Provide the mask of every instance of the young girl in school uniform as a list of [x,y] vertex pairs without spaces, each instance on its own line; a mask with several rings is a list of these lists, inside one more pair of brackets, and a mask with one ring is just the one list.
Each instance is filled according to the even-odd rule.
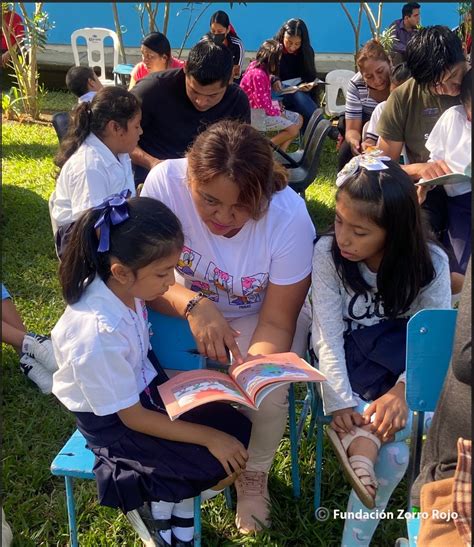
[[[403,441],[409,434],[409,416],[405,396],[404,367],[406,320],[423,308],[450,308],[450,283],[448,259],[444,251],[428,238],[421,217],[415,188],[411,180],[398,165],[386,157],[366,154],[353,158],[337,177],[336,210],[334,231],[320,238],[315,247],[312,278],[312,301],[313,309],[312,342],[318,367],[327,377],[327,385],[321,386],[324,412],[333,418],[327,433],[353,489],[347,510],[356,513],[360,509],[366,513],[384,510],[392,492],[405,473],[408,462],[408,447]],[[378,524],[378,517],[374,514],[372,519],[346,519],[342,541],[343,546],[368,545]],[[365,344],[374,349],[363,354],[372,362],[371,366],[358,369],[357,348],[364,350]],[[383,356],[383,369],[374,364],[376,353],[378,361]]]
[[61,143],[59,151],[54,162],[61,170],[58,177],[55,190],[49,200],[50,213],[57,253],[61,257],[73,224],[84,211],[101,203],[107,196],[128,189],[135,195],[135,188],[129,153],[135,148],[142,133],[140,103],[134,95],[119,87],[107,87],[98,91],[92,101],[79,104],[73,113],[71,125],[67,135]]
[[52,332],[52,341],[59,368],[53,379],[53,393],[76,417],[78,427],[96,457],[94,469],[100,504],[122,509],[139,533],[146,526],[157,546],[192,545],[193,529],[193,497],[203,492],[206,499],[231,482],[245,467],[251,426],[249,420],[231,406],[219,403],[205,405],[186,414],[172,423],[165,411],[156,386],[168,379],[150,348],[146,301],[160,297],[174,282],[174,269],[183,245],[183,233],[178,219],[165,205],[151,198],[131,198],[128,202],[123,194],[109,197],[103,204],[85,213],[75,224],[59,270],[63,294],[68,306]]

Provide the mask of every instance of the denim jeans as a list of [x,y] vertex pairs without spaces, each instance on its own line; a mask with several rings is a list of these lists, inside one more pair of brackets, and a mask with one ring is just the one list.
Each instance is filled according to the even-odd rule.
[[311,116],[318,106],[309,93],[300,91],[295,92],[295,93],[284,96],[283,101],[284,107],[289,110],[301,114],[304,120],[302,128],[302,132],[304,132]]

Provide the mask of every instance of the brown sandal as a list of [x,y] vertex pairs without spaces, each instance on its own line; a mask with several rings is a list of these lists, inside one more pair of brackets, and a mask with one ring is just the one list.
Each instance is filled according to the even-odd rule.
[[381,444],[380,440],[373,434],[359,427],[355,427],[355,434],[348,433],[341,440],[336,431],[329,427],[326,430],[328,437],[342,466],[347,478],[361,501],[367,508],[372,509],[375,507],[375,498],[367,489],[367,485],[377,489],[378,483],[375,475],[373,462],[367,457],[360,455],[348,456],[347,449],[354,439],[358,437],[366,437],[373,441],[379,450]]

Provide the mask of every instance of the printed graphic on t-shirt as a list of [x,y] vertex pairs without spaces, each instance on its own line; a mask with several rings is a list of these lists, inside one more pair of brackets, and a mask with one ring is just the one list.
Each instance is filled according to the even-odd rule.
[[201,255],[195,251],[184,245],[176,267],[176,268],[182,275],[189,276],[193,276],[201,259]]
[[206,280],[215,286],[216,292],[219,290],[229,293],[232,289],[233,281],[233,276],[226,272],[222,270],[212,262],[210,262],[205,275]]
[[[345,334],[366,326],[382,322],[386,320],[383,303],[380,293],[376,290],[375,292],[360,294],[354,294],[351,298],[348,307],[348,317],[344,319],[346,326],[344,333]],[[409,308],[407,308],[397,317],[400,317],[407,312]]]
[[211,286],[208,283],[197,280],[193,280],[189,289],[195,292],[201,292],[209,299],[213,301],[217,302],[219,301],[218,294],[211,290]]
[[[211,260],[205,268],[205,262],[201,264],[202,255],[189,247],[184,246],[177,265],[176,270],[188,280],[190,289],[195,292],[202,292],[206,297],[215,302],[219,302],[223,292],[227,297],[229,305],[244,308],[248,308],[253,304],[260,303],[263,301],[264,293],[269,281],[269,274],[262,272],[241,277],[240,282],[236,280],[237,285],[234,287],[234,276],[220,268],[217,264]],[[199,271],[197,273],[198,265],[200,265]],[[236,295],[236,288],[238,293],[242,293]],[[201,272],[205,272],[203,277]],[[197,280],[195,277],[202,278]]]

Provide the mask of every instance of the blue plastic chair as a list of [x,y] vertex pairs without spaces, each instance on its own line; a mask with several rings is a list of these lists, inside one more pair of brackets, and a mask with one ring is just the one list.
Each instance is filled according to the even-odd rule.
[[[411,486],[419,473],[420,467],[424,417],[425,412],[434,412],[436,407],[444,382],[451,358],[453,348],[457,313],[455,309],[426,309],[419,312],[410,319],[407,326],[406,373],[406,398],[409,409],[416,412],[413,421],[410,446],[410,460],[408,472],[408,511],[412,510],[411,497]],[[407,522],[408,539],[410,547],[416,547],[420,524],[419,518],[409,518]]]
[[[149,309],[149,319],[154,335],[151,339],[152,346],[159,360],[164,368],[179,370],[188,370],[205,367],[205,359],[201,356],[190,351],[196,346],[187,322],[182,319],[162,315]],[[54,459],[51,465],[51,474],[58,476],[63,476],[65,481],[66,499],[71,547],[78,547],[77,526],[73,485],[73,479],[95,479],[92,471],[95,459],[93,453],[87,448],[85,438],[77,429],[69,439]],[[195,514],[195,522],[194,543],[196,547],[201,547],[201,532],[202,528],[200,506],[200,496],[196,496],[194,500]],[[226,499],[229,499],[227,491]]]
[[[409,321],[407,327],[406,372],[406,396],[409,409],[418,413],[413,420],[413,426],[410,447],[410,465],[408,473],[409,493],[414,480],[419,473],[424,417],[424,413],[428,411],[434,411],[444,380],[451,356],[454,338],[455,324],[457,311],[450,309],[426,309],[418,312]],[[323,425],[330,423],[330,417],[325,417],[322,410],[322,401],[315,391],[310,428],[310,435],[316,423],[317,427],[315,474],[314,507],[315,511],[321,506],[321,486],[323,466]],[[419,524],[419,519],[414,518],[407,521],[411,533],[416,535]],[[408,511],[412,508],[409,502]]]

